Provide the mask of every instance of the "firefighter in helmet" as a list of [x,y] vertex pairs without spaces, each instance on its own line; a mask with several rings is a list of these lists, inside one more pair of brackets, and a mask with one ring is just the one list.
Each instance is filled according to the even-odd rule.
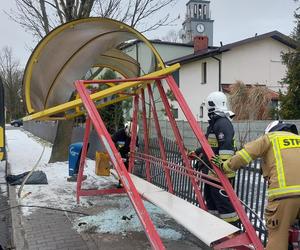
[[230,159],[224,162],[217,156],[213,157],[212,161],[223,170],[224,173],[235,171],[241,167],[247,165],[252,161],[260,157],[262,158],[262,173],[268,183],[268,203],[265,212],[266,225],[268,230],[268,241],[266,249],[271,250],[288,250],[288,232],[290,227],[300,215],[300,172],[299,168],[300,156],[300,138],[295,124],[289,124],[279,121],[274,121],[268,125],[264,135],[253,141],[246,144],[243,149],[239,151]]
[[[124,125],[124,127],[115,132],[112,136],[112,139],[122,158],[125,166],[127,169],[128,170],[129,163],[129,159],[130,147],[133,125],[131,121],[127,121]],[[137,135],[136,146],[137,148],[139,145],[138,141],[138,137]],[[121,181],[119,181],[119,185],[121,188]],[[139,129],[137,124],[137,134]]]
[[[234,115],[234,113],[227,109],[227,99],[224,93],[220,92],[213,92],[206,97],[205,105],[208,111],[209,125],[207,129],[206,136],[211,147],[215,154],[219,155],[223,162],[225,161],[234,155],[235,150],[234,139],[234,129],[231,120]],[[206,203],[209,212],[234,225],[239,227],[239,219],[228,197],[221,193],[219,189],[208,184],[205,184],[204,189],[204,196]],[[212,175],[215,175],[205,167],[209,162],[206,156],[204,156],[201,147],[189,153],[189,157],[192,158],[194,154],[203,159],[206,164],[201,164],[198,160],[196,169]],[[234,185],[235,170],[227,173],[230,182]]]
[[[124,163],[128,171],[129,154],[130,150],[130,146],[132,131],[133,126],[131,121],[127,121],[124,125],[124,128],[122,128],[117,131],[112,135],[112,139],[116,146],[120,154],[124,161]],[[138,147],[138,138],[137,136],[136,147]],[[137,133],[138,131],[138,126],[137,128]]]

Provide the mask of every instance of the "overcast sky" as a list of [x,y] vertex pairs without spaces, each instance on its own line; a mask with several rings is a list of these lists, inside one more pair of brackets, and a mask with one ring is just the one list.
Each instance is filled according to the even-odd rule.
[[[295,24],[293,14],[298,4],[291,0],[211,0],[211,16],[214,21],[214,45],[219,45],[220,41],[225,44],[253,36],[256,33],[261,34],[275,30],[279,31],[287,35],[291,33]],[[3,13],[4,10],[8,11],[9,9],[14,8],[14,0],[0,0],[1,5],[0,22],[0,32],[1,36],[0,43],[0,49],[5,46],[10,46],[13,50],[15,58],[19,59],[22,65],[25,65],[30,55],[30,48],[34,47],[34,42],[32,36],[24,31],[19,25],[10,20],[8,16]],[[178,0],[176,4],[163,12],[170,12],[174,17],[180,15],[180,20],[174,23],[176,26],[169,27],[165,27],[144,35],[149,38],[161,38],[171,29],[177,30],[181,29],[181,24],[185,15],[186,9],[185,5],[189,0]]]

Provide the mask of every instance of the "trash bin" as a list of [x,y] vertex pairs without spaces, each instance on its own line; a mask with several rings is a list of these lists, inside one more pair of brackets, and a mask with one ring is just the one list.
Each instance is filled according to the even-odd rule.
[[108,154],[105,152],[100,152],[96,151],[95,171],[96,175],[101,176],[109,176],[110,174],[110,163],[109,165],[110,160]]
[[83,143],[81,142],[77,142],[79,143],[74,143],[69,146],[69,176],[77,175],[78,173],[80,160],[82,148],[83,147]]

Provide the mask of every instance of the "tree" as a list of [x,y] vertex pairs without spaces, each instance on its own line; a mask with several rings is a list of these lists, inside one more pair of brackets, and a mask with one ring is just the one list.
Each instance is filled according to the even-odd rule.
[[247,86],[243,83],[239,81],[235,84],[231,86],[231,89],[229,99],[230,105],[232,110],[235,114],[235,120],[259,120],[270,119],[271,99],[270,94],[268,90],[265,86],[257,85],[253,85]]
[[181,40],[179,32],[178,32],[175,30],[169,30],[166,35],[167,36],[163,36],[161,39],[164,41],[172,42],[176,43],[181,42],[183,41]]
[[6,121],[10,121],[10,120],[19,118],[25,115],[22,94],[22,81],[23,71],[20,67],[19,63],[13,56],[12,49],[8,47],[4,47],[0,53],[0,75],[2,79],[4,87],[5,95],[6,119]]
[[[97,16],[113,18],[123,22],[143,32],[154,30],[160,27],[171,24],[174,20],[171,20],[169,13],[160,18],[153,18],[154,14],[162,10],[177,0],[89,0],[41,0],[37,1],[29,0],[15,0],[17,8],[14,12],[10,13],[10,17],[24,28],[30,32],[39,40],[41,39],[57,26],[69,21],[80,18],[85,18],[91,16]],[[71,141],[71,134],[73,125],[73,121],[59,121],[55,140],[53,145],[52,152],[49,162],[51,162],[67,160],[68,154],[68,146]]]
[[37,1],[29,0],[15,0],[17,8],[17,10],[10,13],[10,17],[40,40],[42,38],[57,26],[64,23],[75,19],[84,18],[91,16],[97,16],[110,18],[118,20],[127,24],[143,33],[145,32],[154,30],[162,26],[167,26],[173,23],[176,18],[172,19],[168,13],[159,18],[152,18],[156,13],[161,11],[166,7],[177,1],[178,0],[94,0],[42,0]]
[[[126,101],[116,103],[100,109],[99,113],[104,122],[109,133],[112,134],[118,130],[118,129],[124,125],[123,113],[124,105],[121,104],[128,102],[128,100],[124,100]],[[113,71],[109,69],[106,69],[106,70],[101,78],[104,80],[111,79],[115,79],[117,78],[117,74]]]
[[279,113],[282,119],[300,119],[300,14],[297,14],[298,8],[294,15],[296,20],[296,26],[293,31],[291,35],[291,39],[293,39],[296,45],[296,49],[282,54],[282,62],[286,65],[287,69],[286,75],[281,82],[288,85],[286,94],[280,93],[279,99],[281,103]]

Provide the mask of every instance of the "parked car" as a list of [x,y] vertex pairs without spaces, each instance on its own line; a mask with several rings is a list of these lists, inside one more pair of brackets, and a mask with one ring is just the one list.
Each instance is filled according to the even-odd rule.
[[18,127],[23,126],[23,122],[22,119],[18,119],[16,120],[12,120],[10,124],[15,127]]

